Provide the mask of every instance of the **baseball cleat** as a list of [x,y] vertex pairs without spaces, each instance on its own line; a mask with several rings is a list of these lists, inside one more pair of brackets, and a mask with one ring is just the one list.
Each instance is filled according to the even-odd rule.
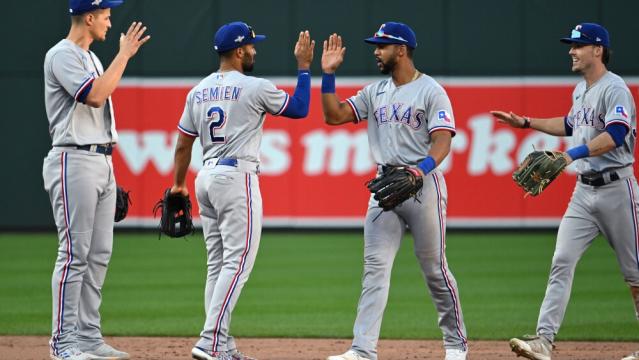
[[621,359],[622,360],[639,360],[639,351],[637,351]]
[[445,360],[466,360],[467,356],[467,351],[459,349],[446,349],[446,353]]
[[91,355],[81,351],[77,348],[70,348],[61,352],[57,355],[51,354],[50,356],[52,360],[91,360],[95,358]]
[[371,360],[369,359],[361,356],[353,350],[349,350],[345,353],[340,355],[330,356],[326,359],[329,360]]
[[512,350],[514,352],[519,356],[533,360],[551,360],[551,353],[554,346],[546,339],[542,337],[525,335],[522,339],[516,338],[510,339],[509,343]]
[[92,356],[91,359],[96,360],[127,360],[131,358],[128,353],[114,349],[113,347],[103,342],[100,346],[93,350],[84,349],[84,352]]
[[231,356],[224,352],[215,352],[211,353],[197,346],[192,348],[191,354],[193,359],[200,360],[234,360]]

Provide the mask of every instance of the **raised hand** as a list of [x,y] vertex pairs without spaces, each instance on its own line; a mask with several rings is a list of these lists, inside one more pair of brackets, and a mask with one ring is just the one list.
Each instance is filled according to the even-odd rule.
[[120,39],[120,53],[121,53],[129,58],[133,57],[136,54],[140,47],[150,39],[150,35],[148,35],[143,37],[144,33],[147,30],[146,26],[143,27],[141,22],[133,22],[130,26],[126,34],[121,34]]
[[300,32],[298,40],[295,46],[294,53],[298,63],[298,69],[309,69],[313,58],[314,52],[315,41],[310,39],[310,34],[308,30]]
[[503,123],[515,128],[520,128],[524,127],[525,123],[524,117],[518,115],[512,112],[494,111],[490,111],[491,114],[497,118],[498,122]]
[[342,37],[334,33],[328,38],[330,39],[324,41],[323,46],[323,50],[321,62],[322,70],[325,73],[334,73],[344,60],[344,56],[346,48],[342,46]]

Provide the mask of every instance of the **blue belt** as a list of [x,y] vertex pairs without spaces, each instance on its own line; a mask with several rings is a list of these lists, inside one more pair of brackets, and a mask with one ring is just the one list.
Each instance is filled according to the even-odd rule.
[[238,166],[238,162],[237,159],[231,158],[219,158],[217,162],[217,165],[224,165],[229,166],[236,167]]
[[76,149],[99,153],[101,154],[108,155],[112,155],[113,150],[113,146],[111,145],[84,145],[80,146],[76,146]]

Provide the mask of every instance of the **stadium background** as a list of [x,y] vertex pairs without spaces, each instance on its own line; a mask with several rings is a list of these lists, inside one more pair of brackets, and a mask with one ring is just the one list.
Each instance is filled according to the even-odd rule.
[[[596,21],[610,29],[613,53],[610,69],[628,80],[636,99],[639,82],[639,51],[637,45],[639,2],[628,0],[483,0],[382,1],[378,0],[275,1],[129,0],[113,13],[113,27],[106,42],[92,46],[106,67],[117,50],[117,34],[137,19],[148,25],[152,39],[129,64],[122,85],[114,95],[118,127],[130,151],[115,154],[117,180],[133,190],[132,218],[116,231],[113,260],[105,289],[103,330],[109,335],[196,335],[201,324],[201,297],[205,255],[199,232],[185,242],[158,241],[154,233],[131,231],[155,226],[149,208],[170,182],[171,141],[187,89],[218,65],[210,45],[214,30],[224,22],[244,20],[269,39],[259,46],[254,75],[268,77],[286,90],[294,87],[295,59],[291,53],[298,30],[308,29],[318,42],[312,72],[315,77],[310,118],[297,123],[269,118],[266,130],[274,150],[261,179],[268,227],[287,231],[266,230],[255,270],[234,313],[234,331],[237,336],[349,337],[357,300],[361,270],[361,220],[366,195],[362,185],[373,169],[365,156],[356,157],[362,127],[330,128],[322,124],[318,98],[320,42],[334,31],[344,36],[348,52],[336,79],[341,96],[350,96],[360,87],[379,78],[370,47],[361,41],[389,19],[409,23],[417,33],[416,67],[444,83],[451,97],[460,133],[457,152],[447,169],[451,216],[447,258],[459,281],[470,339],[502,339],[532,331],[543,293],[554,242],[554,229],[568,200],[575,177],[569,173],[552,186],[544,198],[524,200],[509,178],[511,170],[533,144],[562,148],[568,145],[495,126],[483,115],[494,108],[510,109],[534,116],[562,115],[570,108],[569,92],[580,77],[570,74],[568,48],[557,41],[580,21]],[[68,32],[66,1],[8,1],[1,26],[6,52],[0,59],[4,141],[0,142],[4,170],[0,180],[3,191],[0,231],[0,334],[45,335],[49,332],[50,301],[49,278],[55,257],[56,237],[49,203],[42,187],[42,160],[50,147],[43,97],[42,65],[45,52]],[[613,255],[603,239],[599,238],[578,267],[573,295],[560,340],[639,340],[632,305]],[[396,262],[392,288],[382,336],[388,338],[439,338],[435,315],[407,241]],[[311,161],[303,139],[320,134],[338,147],[342,138],[354,147],[344,150],[351,163],[329,162],[334,147],[325,152],[323,167]],[[477,159],[482,149],[496,154],[506,145],[508,158]],[[289,155],[288,167],[276,167],[278,155]]]
[[[452,99],[458,127],[464,131],[472,117],[498,107],[538,116],[562,114],[568,111],[570,89],[579,78],[570,74],[568,48],[556,40],[581,21],[598,21],[611,31],[613,53],[611,68],[636,87],[639,73],[639,51],[635,45],[639,27],[635,20],[639,2],[627,0],[590,1],[506,0],[471,1],[465,0],[393,1],[299,1],[250,1],[234,2],[187,0],[178,2],[161,0],[131,0],[114,12],[112,29],[106,42],[92,47],[106,66],[117,51],[117,35],[133,20],[143,20],[153,38],[128,66],[122,88],[115,93],[116,119],[120,132],[164,131],[169,140],[182,109],[184,96],[191,85],[218,66],[211,47],[213,33],[221,23],[240,19],[247,21],[260,33],[267,34],[268,40],[259,46],[255,75],[269,77],[281,85],[293,85],[291,79],[280,78],[295,75],[295,61],[292,50],[298,30],[310,29],[318,47],[312,71],[316,78],[320,75],[321,41],[334,31],[343,34],[348,49],[345,63],[338,72],[338,86],[353,85],[340,90],[343,96],[352,95],[360,86],[379,78],[370,47],[361,40],[374,32],[383,21],[394,19],[409,23],[417,33],[419,44],[415,57],[416,67],[446,83]],[[66,1],[27,1],[9,0],[7,15],[0,24],[8,51],[0,60],[0,69],[5,139],[1,144],[6,176],[0,177],[0,186],[5,189],[4,202],[11,205],[0,217],[0,229],[53,229],[49,203],[42,189],[41,163],[50,146],[43,100],[42,62],[45,52],[68,32]],[[301,177],[303,186],[277,187],[288,179],[283,173],[278,177],[262,176],[267,224],[298,225],[289,218],[314,206],[346,181],[345,189],[356,187],[371,174],[355,170],[336,175],[317,171],[311,177],[294,171],[292,177]],[[449,179],[451,194],[450,216],[457,214],[460,220],[450,225],[471,224],[463,209],[476,209],[471,218],[482,214],[482,208],[491,204],[487,198],[474,199],[478,191],[466,185],[466,175],[474,176],[481,188],[494,186],[506,191],[504,212],[494,214],[493,220],[508,213],[519,217],[504,224],[525,225],[526,203],[520,201],[506,174],[533,145],[523,143],[523,133],[496,127],[515,135],[518,141],[507,165],[478,174],[459,165]],[[171,142],[167,140],[163,149],[146,149],[155,155],[160,150],[168,151],[169,167],[160,175],[153,164],[144,167],[147,178],[127,176],[132,166],[116,153],[116,175],[122,184],[134,190],[133,216],[149,217],[151,204],[169,182]],[[267,121],[267,126],[300,135],[314,128],[333,133],[339,129],[323,126],[317,88],[315,88],[310,119],[295,123],[281,120]],[[564,208],[536,200],[539,210],[551,206],[551,219],[542,219],[532,224],[553,226]],[[302,148],[295,148],[299,137],[291,140],[293,170],[302,168]],[[566,179],[556,190],[556,195],[566,201],[573,179]],[[344,224],[352,226],[363,209],[363,205],[349,210]],[[287,201],[304,201],[287,209],[273,209],[274,204]],[[352,191],[357,196],[347,203],[362,203],[365,193]],[[275,192],[289,196],[282,200],[268,197]],[[280,212],[276,221],[267,221],[276,210]],[[479,162],[465,158],[466,168]],[[154,92],[147,86],[156,86],[159,79],[160,91]],[[489,122],[484,121],[475,125],[484,130]],[[362,126],[347,129],[352,134]],[[323,217],[332,209],[322,208]],[[133,221],[132,226],[149,223]],[[468,88],[478,81],[482,86]],[[463,135],[454,141],[463,143]],[[472,154],[460,153],[461,158]]]

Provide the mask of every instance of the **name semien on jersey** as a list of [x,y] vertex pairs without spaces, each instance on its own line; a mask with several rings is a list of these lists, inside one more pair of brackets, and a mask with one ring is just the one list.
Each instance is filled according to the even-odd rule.
[[415,130],[419,129],[424,122],[425,112],[420,110],[414,110],[412,106],[405,108],[402,107],[406,104],[400,103],[393,103],[395,104],[384,105],[377,108],[373,113],[375,119],[378,126],[391,122],[404,124]]
[[237,101],[241,95],[242,87],[232,86],[217,86],[213,87],[204,88],[194,93],[195,103],[199,104],[201,103],[213,101]]

